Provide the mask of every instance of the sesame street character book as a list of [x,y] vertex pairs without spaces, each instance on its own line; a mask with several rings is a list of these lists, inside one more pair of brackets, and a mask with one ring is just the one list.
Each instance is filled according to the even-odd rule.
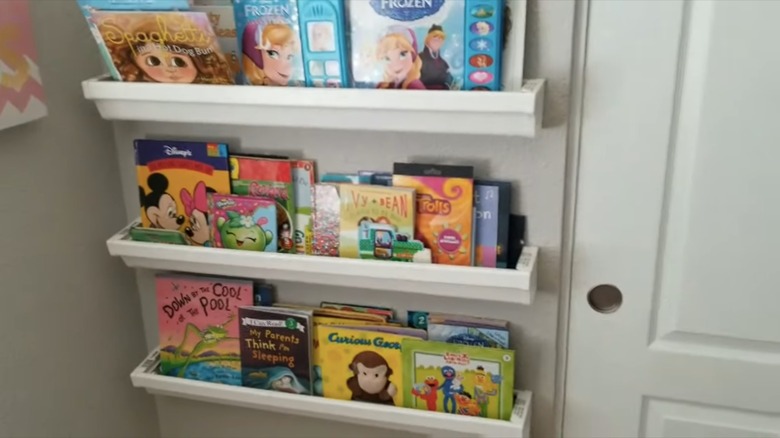
[[98,45],[99,50],[103,58],[108,71],[114,80],[121,81],[122,79],[117,68],[114,64],[111,54],[103,41],[102,37],[95,22],[92,18],[92,13],[96,11],[155,11],[178,10],[186,10],[190,8],[189,0],[78,0],[78,5],[86,19],[90,30]]
[[461,90],[498,90],[500,86],[504,0],[348,0],[352,56],[352,72],[356,88],[366,88]]
[[242,82],[247,85],[304,86],[304,76],[298,18],[297,2],[293,0],[234,0],[235,19],[242,70]]
[[243,386],[299,394],[312,394],[311,331],[311,312],[269,307],[243,307],[239,309],[241,354],[241,372]]
[[241,386],[239,333],[238,318],[239,307],[253,304],[252,281],[174,274],[158,274],[155,279],[157,300],[161,365],[160,374]]
[[194,84],[235,84],[234,78],[228,62],[219,45],[206,13],[196,12],[140,12],[118,11],[93,11],[91,17],[122,81],[135,82],[152,82]]
[[383,333],[358,329],[322,325],[317,327],[316,342],[318,346],[315,350],[315,363],[323,377],[322,386],[324,396],[328,398],[359,401],[398,406],[404,406],[404,394],[402,389],[403,373],[401,342],[409,337],[388,333]]
[[246,196],[213,194],[209,198],[211,230],[215,247],[242,250],[272,252],[277,252],[276,220],[277,216],[275,201],[269,199]]
[[295,253],[293,238],[295,210],[294,191],[294,186],[292,178],[292,162],[284,159],[273,159],[249,156],[240,156],[232,155],[230,159],[232,193],[239,195],[244,195],[275,200],[276,204],[276,232],[278,243],[278,251],[284,253]]
[[406,407],[424,410],[505,420],[510,418],[512,407],[514,379],[515,352],[512,350],[480,347],[412,339],[407,339],[402,342],[403,359],[403,390],[405,395]]
[[399,187],[409,187],[416,190],[416,238],[432,251],[433,263],[470,266],[472,262],[473,184],[473,166],[451,166],[424,164],[394,163],[393,185]]
[[[391,259],[402,253],[409,253],[411,259],[416,251],[406,252],[403,246],[413,239],[415,220],[414,189],[365,185],[341,184],[340,189],[341,202],[340,219],[339,256],[351,258],[376,258]],[[365,245],[369,257],[362,257]],[[423,250],[418,241],[419,246],[418,250]]]
[[153,228],[183,232],[192,245],[209,246],[211,239],[208,212],[208,193],[230,194],[230,184],[228,166],[228,149],[227,144],[178,141],[144,140],[135,140],[136,172],[139,190],[142,226],[146,228]]

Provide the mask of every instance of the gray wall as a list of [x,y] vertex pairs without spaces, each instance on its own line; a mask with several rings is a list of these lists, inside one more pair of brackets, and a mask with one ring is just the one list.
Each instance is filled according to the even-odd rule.
[[3,297],[0,315],[0,436],[145,436],[157,436],[158,424],[152,399],[130,386],[129,373],[146,353],[141,327],[139,299],[132,273],[108,255],[104,240],[125,222],[111,126],[99,118],[92,104],[83,100],[79,82],[102,71],[99,56],[74,1],[30,1],[50,115],[39,121],[0,131],[0,293]]
[[[541,247],[538,295],[534,306],[507,305],[383,292],[278,282],[281,299],[288,302],[315,304],[323,300],[376,304],[401,310],[411,308],[495,317],[512,321],[512,336],[518,351],[517,387],[534,391],[532,431],[536,437],[554,436],[554,409],[557,324],[560,287],[559,276],[569,88],[574,8],[573,1],[529,1],[528,14],[525,72],[527,78],[548,78],[544,130],[534,139],[525,139],[483,136],[429,135],[320,130],[123,122],[114,124],[128,219],[139,215],[132,145],[133,138],[186,138],[228,141],[233,152],[271,152],[316,159],[320,171],[349,172],[359,169],[391,170],[393,161],[422,160],[474,164],[479,177],[511,180],[517,183],[513,209],[529,216],[528,238],[531,244]],[[161,397],[157,400],[163,436],[202,437],[211,436],[390,436],[390,432],[323,421]],[[137,275],[149,348],[157,344],[156,312],[153,291],[152,272],[140,271]]]

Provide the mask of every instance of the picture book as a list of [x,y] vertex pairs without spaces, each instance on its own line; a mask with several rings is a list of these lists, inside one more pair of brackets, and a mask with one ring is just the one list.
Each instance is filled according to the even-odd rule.
[[320,306],[322,308],[341,310],[379,315],[391,320],[395,317],[393,309],[389,308],[372,306],[358,305],[328,302],[322,302]]
[[358,178],[360,184],[366,184],[388,186],[392,186],[392,173],[387,172],[371,171],[358,171]]
[[169,230],[154,228],[133,227],[129,229],[129,234],[132,240],[136,241],[156,243],[162,243],[184,245],[189,245],[190,242],[183,233],[175,230]]
[[329,172],[322,176],[321,182],[326,183],[334,183],[357,184],[362,183],[358,174],[344,173],[339,173]]
[[447,90],[498,90],[500,86],[504,0],[428,0],[406,1],[372,0],[348,0],[353,77],[357,88],[422,89]]
[[230,194],[230,182],[228,168],[228,148],[227,144],[197,142],[152,140],[135,140],[135,158],[141,210],[142,227],[184,232],[192,245],[209,246],[211,240],[209,223],[207,193]]
[[343,0],[298,0],[298,6],[299,14],[298,18],[302,42],[301,46],[305,71],[306,85],[310,87],[344,87],[350,85],[348,65],[349,57],[346,42],[345,4]]
[[299,31],[297,2],[293,0],[234,0],[235,19],[238,35],[238,42],[242,68],[242,83],[250,85],[293,86],[304,86],[304,78]]
[[405,397],[406,407],[424,410],[505,420],[509,419],[512,409],[514,378],[515,352],[512,350],[480,347],[410,339],[402,341],[404,379],[402,386]]
[[291,253],[295,252],[293,237],[295,210],[294,187],[292,176],[292,161],[286,160],[232,155],[230,159],[232,193],[239,195],[247,195],[260,198],[267,198],[276,201],[276,234],[278,238],[278,251],[284,253]]
[[223,53],[206,14],[198,12],[140,12],[118,11],[92,11],[91,17],[103,42],[122,81],[135,82],[143,82],[219,84],[234,84],[234,78],[227,59]]
[[511,193],[511,183],[500,181],[475,181],[474,192],[474,200],[476,211],[476,219],[474,228],[475,246],[474,266],[506,268],[509,238],[509,224]]
[[427,330],[428,324],[428,320],[429,312],[425,311],[411,310],[407,312],[407,325],[410,327]]
[[211,231],[215,247],[242,250],[272,252],[276,252],[278,243],[276,232],[276,223],[277,217],[276,204],[273,200],[248,196],[212,194],[209,198],[209,205],[211,213]]
[[160,374],[234,385],[241,385],[238,313],[241,306],[252,305],[252,281],[174,274],[158,274],[155,279],[156,287],[160,350]]
[[433,263],[470,266],[472,259],[473,180],[473,168],[469,166],[450,166],[426,164],[394,163],[393,185],[399,187],[408,187],[416,190],[416,238],[432,251]]
[[292,172],[294,188],[295,212],[294,224],[295,224],[294,240],[296,253],[301,254],[312,254],[313,231],[312,226],[312,188],[316,182],[315,171],[315,165],[313,161],[307,160],[294,160],[293,165]]
[[364,185],[343,184],[340,188],[340,197],[341,201],[340,218],[339,256],[351,258],[374,258],[389,259],[407,254],[410,261],[414,254],[408,247],[414,235],[415,214],[413,189]]
[[368,321],[374,324],[383,324],[387,322],[388,318],[383,315],[374,314],[345,310],[309,306],[283,303],[275,303],[273,307],[285,308],[289,309],[310,311],[316,317],[324,317],[348,319],[353,321],[356,320]]
[[526,220],[525,216],[519,215],[510,215],[509,232],[508,257],[507,268],[514,269],[518,264],[525,242],[525,230]]
[[240,84],[240,76],[241,68],[239,60],[239,56],[238,45],[234,11],[232,4],[228,1],[224,5],[204,5],[196,4],[192,6],[192,11],[206,13],[216,36],[220,47],[228,62],[235,82]]
[[340,203],[339,186],[331,184],[315,184],[312,189],[312,254],[322,256],[339,257],[340,214],[341,203]]
[[438,313],[431,313],[427,315],[427,331],[430,340],[452,343],[498,348],[509,348],[509,321],[503,320]]
[[348,329],[354,329],[382,333],[386,333],[417,338],[425,340],[429,339],[426,331],[421,329],[390,325],[372,325],[362,324],[356,325],[342,324],[341,327]]
[[117,68],[114,64],[111,54],[104,42],[96,23],[92,18],[92,13],[96,11],[154,11],[177,10],[186,10],[190,8],[189,0],[78,0],[78,5],[88,24],[90,31],[97,43],[99,50],[109,74],[117,81],[121,81],[122,79]]
[[274,285],[265,283],[254,283],[254,297],[253,304],[256,306],[272,306],[274,302],[275,289]]
[[311,329],[311,313],[270,307],[243,307],[239,309],[240,327],[241,374],[243,386],[299,394],[312,394]]
[[322,377],[322,385],[323,395],[328,398],[359,401],[389,405],[404,406],[404,393],[402,389],[403,375],[401,344],[408,337],[392,334],[322,325],[317,327],[317,347],[315,351],[315,365],[319,367],[319,372]]

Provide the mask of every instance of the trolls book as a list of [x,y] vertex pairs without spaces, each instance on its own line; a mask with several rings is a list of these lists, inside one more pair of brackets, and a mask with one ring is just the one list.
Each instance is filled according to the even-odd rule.
[[99,44],[105,46],[121,79],[130,82],[153,82],[190,84],[194,83],[209,84],[235,84],[234,75],[225,56],[220,48],[219,43],[206,13],[198,12],[138,12],[116,11],[93,11],[90,18],[98,30]]
[[432,251],[433,263],[470,266],[472,262],[472,225],[474,213],[473,206],[473,166],[449,166],[428,164],[394,163],[393,186],[408,187],[416,189],[416,238]]
[[311,312],[297,310],[268,307],[244,307],[239,310],[240,324],[241,360],[241,371],[243,386],[299,394],[312,394],[311,332]]
[[319,373],[322,377],[322,388],[325,397],[344,400],[352,400],[399,406],[404,406],[403,381],[401,344],[407,337],[394,334],[331,326],[318,326],[316,336],[315,365],[319,367]]
[[171,274],[158,274],[156,280],[161,365],[160,374],[241,386],[238,315],[239,307],[253,305],[253,290],[251,281]]
[[371,227],[386,226],[391,228],[393,232],[393,241],[408,241],[413,238],[415,221],[414,189],[363,185],[341,184],[340,189],[341,206],[340,211],[340,226],[339,253],[340,257],[360,258],[360,243],[369,239]]
[[424,410],[508,420],[511,414],[513,394],[515,354],[513,350],[501,349],[407,339],[402,342],[404,375],[403,388],[407,407]]
[[226,144],[176,141],[144,140],[135,140],[136,169],[139,191],[142,226],[146,228],[155,228],[184,232],[192,245],[208,246],[210,241],[208,198],[208,193],[230,194],[230,184],[228,168],[228,149]]
[[235,155],[230,157],[231,181],[232,193],[239,195],[246,195],[272,199],[276,201],[276,233],[278,237],[278,252],[287,253],[294,253],[295,249],[293,237],[295,210],[295,196],[292,175],[292,162],[288,160]]

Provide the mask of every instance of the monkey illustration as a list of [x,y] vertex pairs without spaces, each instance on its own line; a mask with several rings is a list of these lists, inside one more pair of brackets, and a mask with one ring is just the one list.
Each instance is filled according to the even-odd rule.
[[390,382],[389,378],[393,373],[387,362],[382,356],[375,352],[371,351],[364,351],[357,354],[350,363],[349,367],[353,374],[346,382],[348,388],[352,393],[351,400],[355,400],[381,404],[394,405],[393,398],[397,391],[396,386]]

